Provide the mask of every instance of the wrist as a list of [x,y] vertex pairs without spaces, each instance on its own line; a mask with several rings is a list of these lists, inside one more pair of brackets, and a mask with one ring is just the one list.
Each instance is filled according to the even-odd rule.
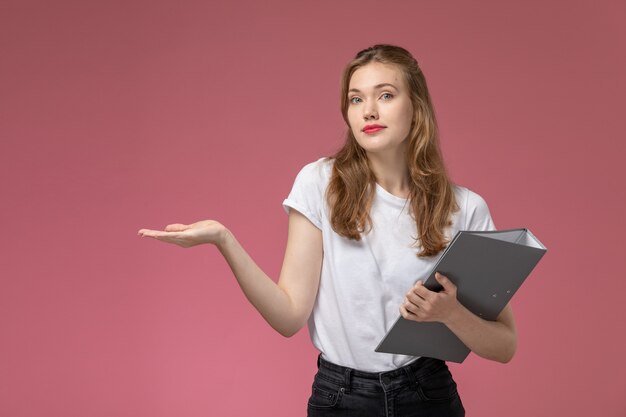
[[457,300],[455,307],[451,311],[447,318],[444,322],[447,326],[452,326],[462,321],[465,314],[469,311]]
[[223,227],[220,231],[218,235],[218,238],[216,244],[217,247],[221,252],[224,248],[229,242],[233,237],[232,232],[231,234],[230,230],[225,227]]

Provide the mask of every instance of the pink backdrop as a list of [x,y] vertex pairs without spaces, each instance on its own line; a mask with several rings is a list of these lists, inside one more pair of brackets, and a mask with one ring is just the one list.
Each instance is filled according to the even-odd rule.
[[624,305],[626,287],[624,255],[624,189],[625,3],[621,1],[439,2],[320,2],[2,1],[0,13],[0,174],[2,202],[0,317],[0,416],[300,416],[305,414],[317,357],[305,328],[289,340],[274,332],[244,297],[225,261],[214,247],[181,248],[136,236],[139,228],[161,228],[170,223],[217,219],[229,227],[263,270],[277,280],[286,243],[287,217],[281,206],[301,166],[335,150],[343,141],[344,127],[339,111],[340,70],[358,50],[376,43],[396,43],[414,52],[426,75],[440,123],[444,154],[454,180],[481,194],[489,204],[497,228],[529,227],[549,250],[512,302],[520,339],[516,356],[506,366],[471,355],[463,365],[450,364],[469,416],[625,416]]

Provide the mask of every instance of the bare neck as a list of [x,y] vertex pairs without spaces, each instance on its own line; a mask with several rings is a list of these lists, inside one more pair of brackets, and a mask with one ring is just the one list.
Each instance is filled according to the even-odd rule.
[[368,154],[370,166],[376,178],[376,182],[387,191],[392,194],[403,198],[407,198],[409,191],[409,173],[404,153],[398,153],[391,154]]

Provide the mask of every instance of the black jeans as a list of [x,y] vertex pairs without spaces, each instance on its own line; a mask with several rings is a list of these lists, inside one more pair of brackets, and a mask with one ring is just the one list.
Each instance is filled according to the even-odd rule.
[[331,363],[323,359],[320,354],[318,358],[318,371],[315,376],[307,408],[308,417],[328,416],[394,417],[435,416],[458,417],[466,414],[458,393],[456,384],[445,362],[441,360],[423,357],[406,366],[390,371],[375,373],[361,371]]

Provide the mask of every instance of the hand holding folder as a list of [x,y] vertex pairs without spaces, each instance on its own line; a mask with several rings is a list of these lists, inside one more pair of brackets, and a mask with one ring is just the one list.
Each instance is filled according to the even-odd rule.
[[[527,229],[511,229],[499,231],[459,231],[445,250],[424,284],[430,291],[440,291],[442,288],[435,278],[435,272],[439,272],[447,277],[457,286],[457,299],[471,312],[487,320],[494,321],[548,249]],[[440,322],[417,322],[399,317],[374,351],[379,352],[431,357],[461,363],[467,357],[470,351],[446,325]]]

